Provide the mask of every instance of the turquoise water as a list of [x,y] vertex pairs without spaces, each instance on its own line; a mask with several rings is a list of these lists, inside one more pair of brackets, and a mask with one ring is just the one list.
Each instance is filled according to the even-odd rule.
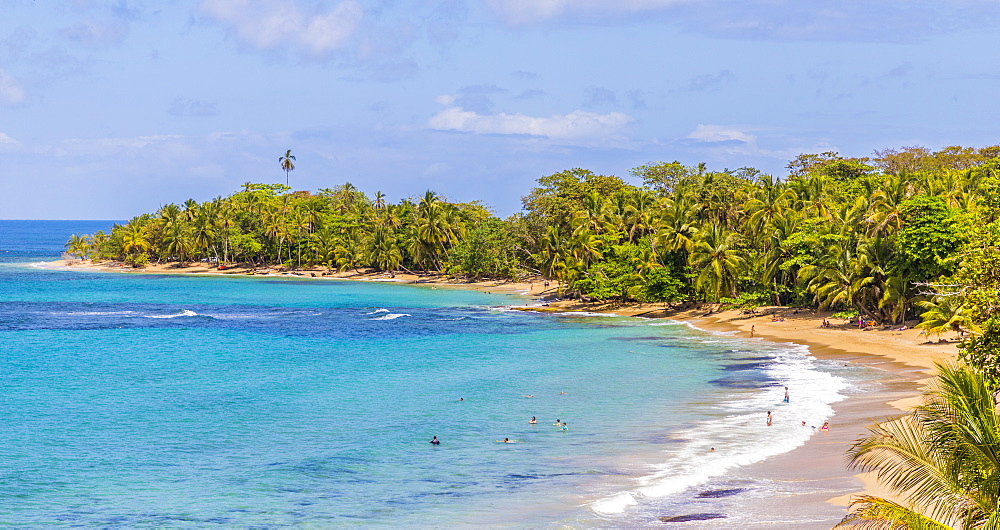
[[[644,508],[730,470],[800,445],[810,434],[797,427],[799,417],[821,422],[849,383],[798,348],[708,334],[677,323],[601,316],[558,316],[503,310],[504,306],[529,302],[522,297],[446,288],[276,277],[192,277],[51,270],[36,263],[56,258],[69,234],[107,228],[108,222],[0,222],[0,441],[0,524],[115,526],[158,525],[397,525],[412,524],[611,525],[644,523]],[[781,406],[774,430],[761,430],[763,410]],[[779,406],[784,384],[795,388],[797,400]],[[727,453],[704,458],[709,446],[728,447]],[[551,425],[558,418],[568,423],[568,431]]]

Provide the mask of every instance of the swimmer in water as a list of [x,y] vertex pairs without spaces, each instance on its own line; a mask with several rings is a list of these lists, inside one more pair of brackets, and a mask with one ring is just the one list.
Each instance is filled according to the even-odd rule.
[[460,397],[458,401],[460,402],[464,401],[464,398],[462,397]]
[[767,413],[766,424],[768,426],[772,426],[772,422],[773,420],[771,411],[768,411]]
[[532,398],[535,396],[531,395],[522,395],[522,397],[528,398]]
[[505,437],[503,440],[497,440],[498,443],[516,443],[516,441],[509,440],[509,439]]
[[536,417],[534,416],[532,416],[528,423],[531,424],[536,424],[537,422]]
[[434,445],[439,445],[440,443],[440,442],[435,435],[430,442],[430,443]]
[[820,429],[820,430],[824,431],[828,431],[829,429],[829,422],[827,421],[825,421]]
[[565,422],[563,422],[561,428],[562,431],[568,431],[568,424]]
[[560,419],[557,419],[555,423],[552,424],[555,426],[561,426],[563,424]]
[[567,393],[563,391],[562,392],[561,390],[560,395],[566,395]]

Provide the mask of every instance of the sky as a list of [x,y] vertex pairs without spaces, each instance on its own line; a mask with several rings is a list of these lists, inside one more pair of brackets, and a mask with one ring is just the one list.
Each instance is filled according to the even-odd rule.
[[752,167],[783,178],[788,161],[800,154],[836,151],[845,156],[870,156],[876,148],[982,146],[1000,144],[1000,0],[479,0],[160,0],[156,1],[0,0],[0,219],[125,219],[192,198],[201,202],[239,191],[244,182],[285,183],[278,159],[290,148],[297,161],[288,176],[292,189],[316,191],[349,182],[370,195],[380,190],[393,202],[432,190],[452,201],[481,201],[502,217],[517,212],[537,178],[567,169],[582,168],[639,183],[628,170],[652,162],[706,163],[709,171]]

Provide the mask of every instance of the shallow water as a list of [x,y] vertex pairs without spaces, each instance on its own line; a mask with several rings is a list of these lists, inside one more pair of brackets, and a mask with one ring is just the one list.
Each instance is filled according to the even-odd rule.
[[[378,283],[250,277],[186,277],[48,270],[30,264],[56,258],[67,236],[108,226],[98,222],[0,222],[0,436],[8,452],[0,462],[0,522],[15,525],[401,525],[405,524],[618,525],[644,521],[644,506],[661,505],[695,485],[799,445],[813,433],[798,422],[821,423],[860,375],[810,358],[805,349],[703,332],[678,323],[615,317],[542,315],[501,309],[524,300],[516,296]],[[780,403],[785,384],[794,389],[791,404]],[[774,410],[775,426],[764,427],[765,411]],[[568,431],[552,425],[558,418],[568,423]]]

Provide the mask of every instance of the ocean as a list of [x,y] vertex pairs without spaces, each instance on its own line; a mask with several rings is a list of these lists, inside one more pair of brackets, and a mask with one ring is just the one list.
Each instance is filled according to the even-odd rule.
[[[805,348],[699,330],[679,322],[585,314],[546,314],[507,310],[507,306],[536,303],[523,296],[433,286],[275,277],[187,276],[103,273],[46,268],[39,263],[58,259],[68,236],[111,227],[103,221],[0,221],[0,524],[16,526],[413,526],[647,526],[666,515],[720,512],[722,526],[741,523],[740,492],[752,503],[769,494],[766,482],[743,478],[732,497],[715,500],[695,496],[702,488],[723,486],[739,469],[802,445],[822,422],[830,418],[834,404],[873,381],[869,369],[814,359]],[[764,425],[768,410],[774,411],[774,426]],[[790,403],[782,403],[785,385],[792,391]]]

